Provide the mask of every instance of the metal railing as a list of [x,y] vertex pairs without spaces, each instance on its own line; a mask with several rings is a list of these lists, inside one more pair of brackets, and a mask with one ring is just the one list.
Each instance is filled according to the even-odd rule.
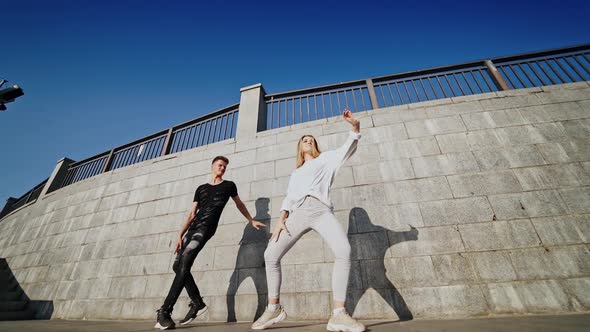
[[58,189],[105,172],[162,156],[213,143],[235,137],[239,104],[235,104],[217,111],[145,137],[103,153],[94,156],[78,162],[72,163],[67,170],[64,180],[57,188]]
[[[515,55],[378,77],[292,91],[265,95],[266,113],[266,125],[262,131],[339,115],[344,107],[355,112],[432,100],[512,89],[526,88],[590,80],[590,43],[576,46]],[[51,188],[61,188],[107,171],[123,167],[171,153],[178,152],[235,137],[239,103],[173,127],[70,165],[61,184],[52,184]],[[11,198],[0,214],[0,218],[8,213],[36,199],[47,180],[18,199]]]
[[19,198],[9,198],[5,206],[0,213],[0,218],[2,218],[8,214],[31,202],[36,201],[43,189],[44,189],[45,185],[49,179],[46,179],[40,183]]
[[345,107],[354,112],[440,99],[513,89],[533,87],[590,80],[590,43],[577,46],[496,58],[397,74],[274,94],[266,95],[267,115],[266,128],[271,129],[338,115]]

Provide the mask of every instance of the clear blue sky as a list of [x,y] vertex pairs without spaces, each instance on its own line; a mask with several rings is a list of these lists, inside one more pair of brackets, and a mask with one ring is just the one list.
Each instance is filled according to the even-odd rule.
[[26,94],[0,114],[0,209],[9,196],[18,197],[51,174],[57,160],[63,157],[79,160],[239,101],[239,88],[261,81],[268,92],[277,92],[468,61],[590,42],[590,1],[403,1],[249,1],[60,1],[0,0],[2,32],[0,51],[0,77],[22,86]]

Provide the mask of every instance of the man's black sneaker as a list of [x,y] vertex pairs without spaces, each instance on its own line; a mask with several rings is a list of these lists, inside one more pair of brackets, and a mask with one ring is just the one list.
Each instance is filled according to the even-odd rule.
[[180,324],[182,325],[186,325],[193,321],[196,317],[200,316],[208,310],[208,308],[204,302],[196,303],[193,302],[189,303],[189,310],[187,314],[184,319],[180,320]]
[[171,317],[169,312],[168,312],[163,309],[159,309],[158,311],[157,309],[157,322],[154,328],[157,328],[161,330],[174,329],[175,329],[175,324]]

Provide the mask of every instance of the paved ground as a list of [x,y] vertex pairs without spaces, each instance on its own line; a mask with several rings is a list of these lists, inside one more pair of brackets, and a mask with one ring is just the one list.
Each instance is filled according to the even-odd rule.
[[[575,332],[579,331],[590,332],[590,314],[575,314],[573,315],[547,316],[502,317],[459,320],[419,320],[407,322],[373,321],[364,321],[369,331],[382,332],[394,332],[398,331],[411,332],[488,332],[512,331],[516,332],[559,331]],[[139,321],[134,322],[128,321],[72,321],[53,320],[49,321],[24,321],[0,322],[0,331],[46,331],[50,332],[73,331],[158,331],[153,328],[153,322]],[[229,324],[225,323],[202,323],[176,329],[187,332],[194,331],[221,332],[240,332],[251,331],[248,323]],[[268,330],[274,332],[295,332],[301,331],[316,332],[325,331],[325,323],[311,322],[283,322],[275,328]]]

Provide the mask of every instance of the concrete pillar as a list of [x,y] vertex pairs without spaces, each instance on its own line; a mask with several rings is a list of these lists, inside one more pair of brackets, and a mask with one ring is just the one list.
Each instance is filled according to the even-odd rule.
[[241,94],[237,126],[236,137],[237,146],[245,147],[256,138],[257,133],[266,129],[267,113],[266,104],[264,100],[265,92],[261,83],[253,85],[240,89]]
[[75,161],[65,157],[58,161],[55,168],[42,191],[38,198],[40,198],[53,191],[60,187],[65,178],[68,169],[71,164],[75,162]]

